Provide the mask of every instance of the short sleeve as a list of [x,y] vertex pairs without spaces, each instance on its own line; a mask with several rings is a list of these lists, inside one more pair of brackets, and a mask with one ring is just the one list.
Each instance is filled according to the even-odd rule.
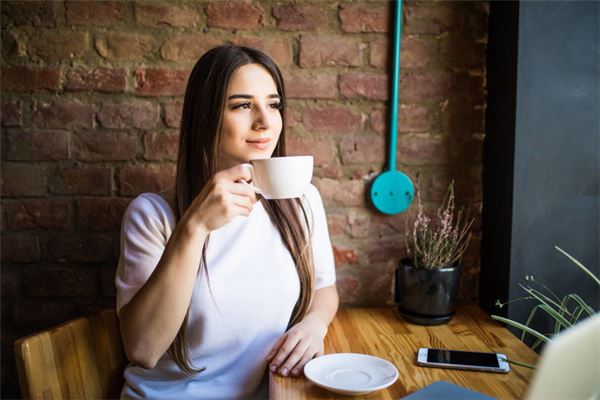
[[122,222],[120,244],[120,253],[115,282],[117,292],[116,307],[118,314],[122,307],[128,303],[149,278],[161,258],[174,225],[174,216],[167,202],[156,194],[142,194],[133,200],[126,210]]
[[315,289],[331,286],[335,284],[336,280],[334,257],[328,230],[326,214],[322,200],[317,188],[311,184],[305,195],[307,201],[309,206],[308,212],[309,222],[311,222],[312,234],[311,242],[313,255],[315,275]]

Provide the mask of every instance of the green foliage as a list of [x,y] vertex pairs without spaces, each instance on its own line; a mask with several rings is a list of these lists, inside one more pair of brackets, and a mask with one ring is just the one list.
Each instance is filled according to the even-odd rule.
[[[552,336],[574,325],[581,320],[593,315],[598,311],[589,306],[579,295],[572,293],[560,298],[549,288],[542,283],[535,280],[533,276],[526,276],[525,280],[529,283],[518,285],[526,292],[525,296],[502,303],[497,300],[496,305],[501,308],[508,304],[531,299],[537,303],[531,310],[525,324],[492,314],[492,319],[505,323],[522,331],[521,340],[525,340],[527,335],[532,336],[535,340],[531,346],[535,351],[542,343],[551,341]],[[544,334],[530,327],[532,322],[538,311],[549,315],[554,322],[553,331]],[[573,257],[556,245],[556,249],[568,258],[600,287],[600,279]],[[535,368],[529,365],[507,360],[509,362],[518,365]]]

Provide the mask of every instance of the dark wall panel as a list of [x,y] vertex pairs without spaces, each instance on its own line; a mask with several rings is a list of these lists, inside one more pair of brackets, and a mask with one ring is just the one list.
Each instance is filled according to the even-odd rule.
[[[574,292],[579,293],[597,308],[600,301],[598,290],[587,277],[553,247],[559,245],[599,275],[599,205],[600,165],[599,156],[600,116],[600,33],[599,29],[600,11],[599,2],[567,2],[520,2],[519,19],[514,167],[514,181],[511,244],[509,297],[514,299],[523,293],[518,285],[527,274],[555,289],[559,295]],[[517,304],[509,308],[509,317],[523,321],[528,307]]]

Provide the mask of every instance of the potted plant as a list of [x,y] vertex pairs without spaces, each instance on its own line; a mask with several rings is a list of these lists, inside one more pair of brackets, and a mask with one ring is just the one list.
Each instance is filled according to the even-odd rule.
[[[564,296],[560,297],[542,282],[536,281],[532,275],[525,275],[526,284],[518,284],[527,295],[505,302],[496,301],[496,305],[501,308],[513,302],[533,301],[533,306],[526,321],[523,323],[497,315],[492,315],[491,318],[522,331],[521,340],[525,342],[526,336],[529,335],[536,340],[529,346],[537,352],[542,344],[552,341],[553,336],[575,325],[584,319],[595,316],[600,312],[585,302],[583,298],[576,293],[570,293]],[[542,316],[548,316],[555,325],[550,332],[541,332],[531,327],[538,310]],[[569,259],[576,266],[596,283],[600,290],[600,279],[580,262],[575,258],[558,246],[553,247]],[[510,363],[534,369],[534,366],[512,360],[505,360]]]
[[396,300],[399,304],[399,311],[408,322],[424,325],[436,325],[446,323],[453,317],[459,291],[461,267],[460,262],[470,240],[470,229],[474,220],[465,215],[462,210],[456,210],[453,183],[451,183],[442,204],[433,217],[429,217],[424,211],[419,192],[417,192],[417,203],[418,209],[416,219],[411,229],[407,228],[406,243],[408,257],[401,260],[396,270]]

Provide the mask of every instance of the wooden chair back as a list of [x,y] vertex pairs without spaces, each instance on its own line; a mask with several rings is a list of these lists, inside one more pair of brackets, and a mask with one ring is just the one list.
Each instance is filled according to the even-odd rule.
[[15,344],[15,352],[20,384],[23,398],[64,399],[76,398],[81,399],[100,399],[119,398],[124,381],[123,372],[127,362],[121,339],[116,312],[112,309],[107,309],[93,315],[76,319],[55,327],[18,340]]

